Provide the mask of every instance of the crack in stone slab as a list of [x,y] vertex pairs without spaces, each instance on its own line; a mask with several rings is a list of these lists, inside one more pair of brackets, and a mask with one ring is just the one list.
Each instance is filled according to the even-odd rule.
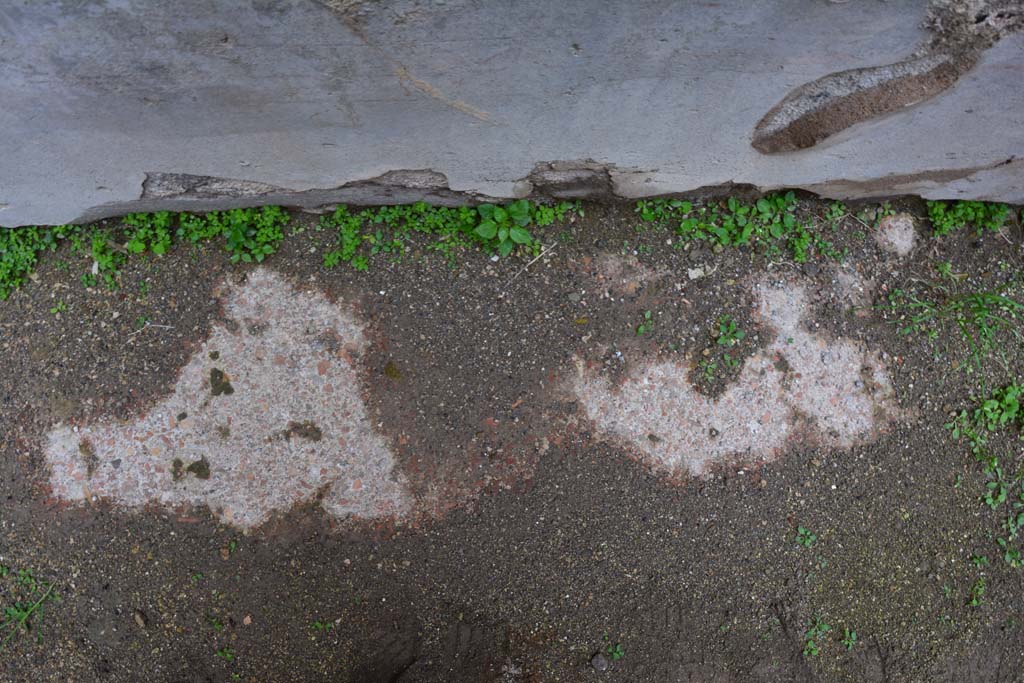
[[792,281],[776,285],[764,279],[754,286],[758,314],[774,331],[774,340],[747,360],[736,381],[715,401],[700,393],[690,381],[686,365],[669,361],[655,362],[635,368],[617,389],[596,370],[579,366],[574,388],[587,417],[603,432],[638,453],[657,470],[673,476],[686,473],[701,477],[715,464],[733,461],[755,463],[773,460],[795,444],[813,444],[844,449],[871,438],[901,413],[895,403],[891,382],[879,355],[846,338],[830,339],[807,328],[810,305],[807,290]]
[[104,499],[129,507],[206,505],[221,521],[249,529],[297,505],[316,500],[332,517],[389,518],[407,513],[413,505],[403,476],[395,469],[394,457],[371,423],[361,397],[355,361],[366,342],[359,322],[319,293],[300,292],[267,268],[252,271],[245,283],[228,287],[225,306],[226,318],[243,324],[216,326],[181,373],[172,394],[135,419],[126,422],[105,420],[83,426],[59,425],[50,432],[45,451],[54,496],[69,501]]

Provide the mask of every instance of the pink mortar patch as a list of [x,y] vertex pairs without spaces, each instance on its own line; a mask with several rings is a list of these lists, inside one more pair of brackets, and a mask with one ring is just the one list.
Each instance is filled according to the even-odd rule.
[[334,517],[383,518],[406,514],[412,506],[404,478],[395,469],[394,457],[367,417],[351,355],[366,344],[359,322],[318,293],[300,292],[271,270],[258,269],[241,285],[228,287],[224,314],[238,325],[218,326],[182,371],[172,394],[131,422],[102,421],[79,428],[60,424],[51,431],[45,453],[54,495],[73,502],[102,497],[126,506],[163,505],[207,505],[220,520],[242,528],[256,527],[274,515],[319,496],[322,507]]
[[655,362],[634,370],[617,389],[598,370],[581,365],[574,387],[587,415],[599,429],[642,454],[655,469],[674,475],[686,472],[698,476],[704,474],[712,463],[735,461],[755,463],[774,459],[786,448],[803,441],[844,449],[874,436],[881,427],[901,414],[893,399],[891,383],[878,354],[867,350],[850,339],[830,339],[808,330],[805,323],[810,311],[806,290],[793,282],[772,285],[764,280],[753,287],[758,303],[757,313],[775,333],[770,345],[749,358],[733,384],[714,401],[696,390],[689,380],[687,366],[677,362]]

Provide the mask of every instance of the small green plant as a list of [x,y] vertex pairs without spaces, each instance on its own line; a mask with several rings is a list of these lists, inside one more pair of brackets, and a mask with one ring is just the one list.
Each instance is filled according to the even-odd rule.
[[333,267],[342,262],[351,263],[356,270],[367,270],[368,262],[365,256],[358,261],[354,261],[356,253],[362,242],[361,229],[367,211],[354,215],[350,213],[347,206],[341,205],[329,216],[321,217],[320,226],[324,228],[335,228],[338,232],[337,248],[331,251],[326,252],[324,256],[324,266]]
[[1010,291],[1017,283],[1009,282],[993,290],[955,294],[940,285],[932,288],[943,296],[937,300],[901,289],[895,289],[889,296],[888,310],[901,314],[896,322],[902,334],[920,334],[932,339],[937,339],[947,323],[952,323],[969,351],[973,367],[977,369],[985,356],[997,351],[1002,352],[999,337],[1000,333],[1006,333],[1021,341],[1022,337],[1017,320],[1024,316],[1024,304],[1009,296]]
[[820,647],[819,642],[823,640],[831,630],[831,626],[823,621],[819,616],[815,616],[809,624],[804,636],[805,646],[802,654],[808,657],[817,657],[820,653]]
[[841,642],[848,652],[858,643],[858,635],[855,631],[848,628],[844,628],[843,636]]
[[797,201],[794,193],[772,194],[761,198],[751,205],[745,204],[734,198],[698,205],[688,201],[658,199],[638,201],[635,208],[641,219],[662,226],[674,223],[676,235],[680,238],[677,247],[694,240],[706,242],[717,248],[757,245],[768,257],[779,257],[783,246],[787,247],[795,262],[805,262],[809,257],[812,244],[826,258],[840,259],[844,256],[826,240],[816,234],[811,226],[797,218]]
[[721,346],[733,346],[741,341],[745,338],[745,333],[729,315],[723,315],[719,318],[718,325],[718,331],[716,343]]
[[986,582],[984,577],[979,577],[970,589],[969,595],[968,606],[977,607],[982,604],[986,589]]
[[613,644],[609,644],[606,649],[606,652],[613,662],[621,659],[625,656],[625,652],[621,643],[617,643]]
[[339,206],[333,214],[322,217],[317,230],[337,229],[338,233],[337,247],[324,254],[324,266],[329,267],[348,262],[357,270],[365,270],[370,266],[363,245],[369,245],[369,254],[388,253],[400,258],[406,250],[404,239],[411,231],[436,238],[426,249],[441,252],[453,264],[456,251],[476,245],[489,252],[495,252],[502,257],[510,255],[518,245],[530,253],[537,253],[540,245],[528,230],[530,224],[543,227],[565,219],[570,211],[582,215],[580,204],[564,202],[554,205],[536,205],[524,199],[504,206],[485,204],[478,207],[447,208],[430,206],[422,202],[410,205],[381,207],[353,213],[346,206]]
[[503,207],[484,203],[477,208],[482,220],[474,232],[488,244],[495,246],[501,257],[508,256],[517,245],[529,246],[533,244],[533,237],[527,229],[532,220],[529,201],[520,200]]
[[834,200],[828,207],[825,214],[825,219],[827,223],[829,223],[833,230],[837,228],[840,222],[846,217],[848,213],[847,209],[843,203]]
[[977,568],[981,568],[989,565],[989,561],[987,556],[974,554],[976,555],[972,555],[971,561]]
[[50,314],[58,314],[67,311],[67,306],[63,300],[57,302],[54,306],[50,308]]
[[120,269],[127,259],[126,253],[113,246],[108,233],[104,230],[96,230],[92,233],[91,244],[91,252],[94,262],[94,274],[101,276],[108,289],[113,290],[118,288],[118,278],[120,274]]
[[988,203],[976,201],[958,201],[953,204],[940,201],[928,201],[927,206],[935,237],[943,236],[969,225],[973,225],[979,234],[984,230],[997,231],[1002,227],[1009,215],[1009,207],[1004,204]]
[[147,316],[141,315],[136,318],[135,322],[135,326],[136,330],[140,330],[146,327],[146,325],[150,322]]
[[943,261],[935,264],[935,270],[940,278],[953,280],[955,279],[951,261]]
[[972,411],[962,410],[949,422],[945,425],[954,439],[967,438],[971,452],[980,464],[986,477],[985,488],[980,498],[994,512],[1006,504],[1009,508],[1002,525],[1007,536],[996,538],[1005,562],[1015,569],[1021,567],[1021,551],[1012,544],[1024,527],[1024,473],[1019,471],[1010,477],[1005,474],[999,458],[991,453],[988,444],[989,437],[995,433],[1008,429],[1014,431],[1019,438],[1023,438],[1024,412],[1021,407],[1021,401],[1024,396],[1024,388],[1016,382],[993,391],[987,398],[983,398]]
[[13,585],[5,586],[3,592],[10,596],[10,602],[3,606],[3,611],[0,617],[0,633],[4,634],[0,644],[1,651],[13,640],[20,635],[34,634],[38,644],[42,641],[41,622],[45,615],[45,610],[47,605],[60,599],[53,583],[37,579],[31,569],[21,569],[14,573],[9,567],[3,566],[0,569],[0,578],[8,580],[13,578]]
[[148,250],[157,255],[165,254],[172,245],[172,214],[166,210],[150,214],[138,213],[129,214],[122,219],[128,238],[125,247],[128,252],[135,254],[143,253]]
[[236,658],[234,653],[232,649],[228,647],[224,647],[216,651],[215,656],[216,656],[228,662],[233,662]]
[[819,538],[815,534],[805,527],[799,526],[797,530],[796,541],[800,545],[806,548],[811,548]]
[[994,456],[990,456],[985,462],[984,471],[986,475],[990,480],[986,482],[986,490],[982,498],[987,505],[994,511],[1007,500],[1008,490],[1008,484],[1004,479],[1004,475],[998,459]]
[[864,226],[871,229],[877,229],[884,218],[895,214],[895,211],[889,202],[885,202],[875,207],[867,207],[858,212],[855,219]]
[[700,370],[703,378],[707,381],[714,381],[715,379],[718,368],[717,362],[709,359],[701,359],[698,364]]
[[267,206],[259,209],[233,209],[225,212],[224,217],[226,241],[232,262],[261,262],[267,256],[275,253],[284,237],[283,229],[289,221],[289,216],[281,207]]
[[[997,539],[997,543],[1004,552],[1003,559],[1012,568],[1017,569],[1022,566],[1022,558],[1021,551],[1017,548],[1011,547],[1008,540],[1001,537]],[[1019,518],[1017,521],[1020,522]]]
[[652,311],[646,310],[643,315],[643,320],[635,329],[636,336],[642,336],[653,329],[653,316]]
[[[283,208],[269,205],[261,208],[235,209],[202,214],[158,212],[149,214],[135,213],[124,216],[119,226],[107,221],[101,226],[74,226],[0,228],[0,301],[5,300],[29,278],[44,251],[55,251],[62,242],[69,241],[72,254],[91,252],[93,270],[82,275],[82,286],[92,289],[99,281],[116,290],[121,268],[129,257],[148,252],[159,256],[171,250],[176,239],[196,245],[222,237],[233,262],[260,262],[279,249],[291,218]],[[452,264],[456,251],[475,246],[507,257],[518,245],[527,254],[538,255],[540,245],[529,230],[530,226],[544,227],[584,212],[579,202],[562,202],[545,206],[522,200],[502,206],[485,204],[478,207],[435,207],[422,203],[366,209],[353,213],[345,205],[321,219],[315,230],[338,229],[338,247],[325,251],[324,264],[329,268],[345,261],[358,270],[367,270],[372,254],[384,253],[399,257],[406,252],[405,237],[414,232],[434,236],[434,241],[425,248],[444,254]],[[141,296],[146,296],[146,287],[140,284]],[[291,234],[302,233],[302,227],[291,230]]]
[[12,292],[20,287],[34,270],[41,254],[47,251],[55,251],[62,240],[72,238],[80,240],[81,227],[65,225],[50,228],[34,226],[8,229],[0,227],[0,301],[6,300]]
[[194,244],[207,241],[222,235],[225,230],[225,225],[222,219],[222,214],[218,212],[213,212],[206,214],[179,213],[177,217],[178,221],[178,227],[176,231],[176,236]]
[[333,622],[328,621],[326,622],[319,620],[315,620],[311,625],[311,627],[314,631],[323,632],[331,631],[334,626]]

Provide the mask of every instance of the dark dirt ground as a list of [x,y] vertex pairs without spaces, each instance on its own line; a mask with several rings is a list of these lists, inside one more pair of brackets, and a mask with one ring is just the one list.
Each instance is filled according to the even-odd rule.
[[[900,335],[883,310],[853,311],[827,294],[833,266],[821,257],[802,267],[744,250],[675,249],[658,230],[639,231],[631,206],[586,206],[586,217],[539,233],[555,250],[523,272],[524,258],[493,262],[482,253],[463,252],[454,268],[419,244],[398,264],[376,255],[367,273],[321,267],[320,248],[331,236],[311,230],[289,237],[267,266],[357,305],[374,341],[363,362],[364,397],[422,504],[434,514],[395,524],[334,523],[312,506],[296,509],[248,535],[220,524],[205,510],[125,510],[101,501],[79,507],[49,497],[41,440],[54,423],[105,415],[129,418],[170,390],[178,372],[221,313],[214,290],[222,278],[245,274],[216,247],[177,247],[164,257],[130,260],[116,292],[84,290],[78,279],[90,263],[64,249],[46,257],[34,281],[0,305],[0,345],[6,362],[0,381],[0,563],[54,583],[59,596],[29,636],[13,639],[0,653],[4,681],[689,681],[1024,681],[1024,583],[994,548],[1001,518],[978,500],[985,479],[969,452],[942,428],[951,411],[969,406],[982,377],[993,387],[1022,375],[1024,356],[1011,337],[999,341],[1008,360],[986,359],[979,374],[963,370],[967,350],[951,327],[934,340]],[[717,317],[728,312],[749,335],[736,349],[740,361],[762,344],[742,280],[770,268],[808,283],[820,327],[884,349],[901,408],[915,412],[876,442],[844,451],[796,447],[778,461],[742,472],[727,466],[704,478],[669,482],[623,449],[598,438],[560,386],[575,355],[624,368],[660,355],[718,353],[711,335]],[[965,231],[934,241],[921,220],[917,249],[903,261],[882,253],[867,228],[849,217],[834,235],[853,267],[888,290],[935,278],[935,263],[950,260],[964,290],[986,287],[1021,273],[1023,235],[1016,219],[999,235]],[[832,626],[817,657],[804,656],[804,632],[815,615]],[[627,269],[600,281],[602,257],[625,252]],[[625,654],[599,673],[590,660],[617,643]],[[729,384],[729,372],[706,384],[695,371],[694,380],[712,396]],[[970,588],[983,575],[987,590],[980,606],[968,606]],[[0,581],[5,605],[19,594],[13,573]],[[798,525],[819,536],[811,549],[794,542]],[[849,652],[838,642],[845,628],[856,630],[859,641]],[[646,310],[656,312],[650,334],[634,333]],[[703,264],[717,271],[690,282],[685,270]],[[828,204],[808,198],[801,209],[821,216]],[[894,204],[922,217],[924,205],[908,199]],[[172,328],[136,330],[139,316]],[[671,275],[643,282],[643,268]],[[989,555],[990,566],[975,567],[972,554]],[[59,299],[68,310],[49,312]]]

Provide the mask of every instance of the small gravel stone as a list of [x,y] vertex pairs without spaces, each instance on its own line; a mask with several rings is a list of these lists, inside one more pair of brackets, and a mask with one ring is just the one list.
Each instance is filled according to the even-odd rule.
[[601,653],[596,653],[590,661],[591,666],[597,671],[602,673],[608,670],[609,666],[609,662],[605,656]]

